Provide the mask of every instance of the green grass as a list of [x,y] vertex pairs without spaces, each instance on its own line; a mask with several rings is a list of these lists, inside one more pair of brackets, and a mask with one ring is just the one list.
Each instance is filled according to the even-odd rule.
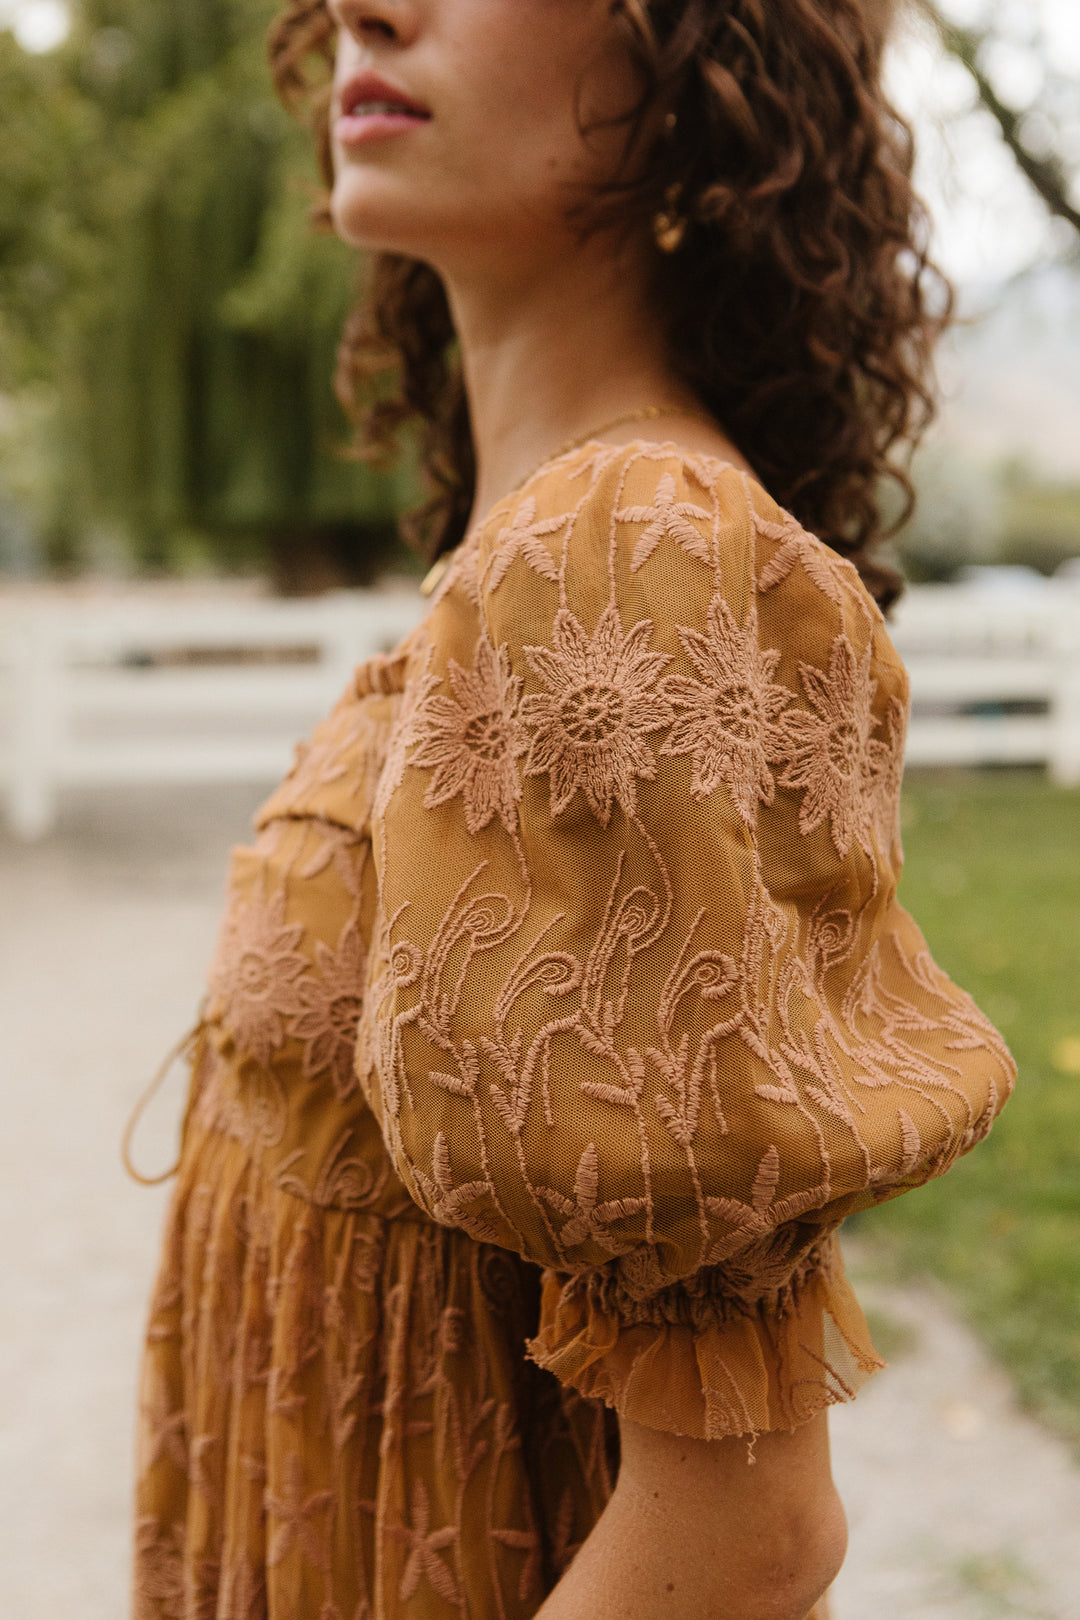
[[1056,789],[1034,772],[997,771],[978,773],[911,773],[904,788],[905,870],[899,897],[920,923],[934,956],[1002,1030],[1020,1067],[1017,1089],[988,1138],[943,1178],[851,1221],[879,1269],[905,1278],[928,1270],[949,1284],[968,1318],[1014,1377],[1022,1401],[1080,1445],[1080,991],[1080,790]]

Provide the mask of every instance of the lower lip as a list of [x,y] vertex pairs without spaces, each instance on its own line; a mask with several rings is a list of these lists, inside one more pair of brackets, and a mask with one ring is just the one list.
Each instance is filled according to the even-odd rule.
[[422,126],[428,119],[419,115],[380,112],[368,115],[346,115],[339,117],[334,126],[334,134],[337,141],[343,148],[381,139]]

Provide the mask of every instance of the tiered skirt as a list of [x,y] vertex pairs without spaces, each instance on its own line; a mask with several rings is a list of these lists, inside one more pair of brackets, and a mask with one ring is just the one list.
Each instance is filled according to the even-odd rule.
[[136,1499],[135,1620],[441,1620],[521,1620],[535,1613],[602,1511],[618,1472],[615,1413],[563,1386],[523,1354],[538,1321],[540,1271],[515,1256],[417,1215],[391,1218],[316,1205],[270,1181],[241,1143],[191,1124],[174,1190],[148,1328],[141,1392]]

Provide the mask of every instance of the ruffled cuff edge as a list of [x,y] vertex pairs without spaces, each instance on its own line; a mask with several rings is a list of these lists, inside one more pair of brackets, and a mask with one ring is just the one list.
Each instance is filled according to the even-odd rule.
[[794,1293],[709,1322],[695,1324],[666,1321],[627,1323],[563,1273],[544,1270],[539,1333],[525,1344],[528,1358],[586,1397],[597,1398],[634,1423],[692,1438],[711,1439],[795,1428],[833,1404],[852,1400],[871,1375],[887,1365],[872,1343],[866,1320],[846,1276],[837,1246],[826,1263],[818,1265]]

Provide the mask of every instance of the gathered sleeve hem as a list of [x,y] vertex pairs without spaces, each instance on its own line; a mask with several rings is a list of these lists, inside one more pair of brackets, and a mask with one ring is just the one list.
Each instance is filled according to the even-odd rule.
[[571,1276],[547,1268],[543,1276],[539,1333],[525,1345],[528,1357],[584,1396],[599,1399],[631,1422],[691,1438],[710,1439],[795,1428],[833,1404],[849,1401],[885,1362],[874,1347],[866,1320],[845,1274],[838,1242],[833,1232],[817,1244],[785,1286],[750,1301],[727,1290],[720,1268],[699,1274],[644,1301],[618,1298],[610,1279],[595,1272]]

